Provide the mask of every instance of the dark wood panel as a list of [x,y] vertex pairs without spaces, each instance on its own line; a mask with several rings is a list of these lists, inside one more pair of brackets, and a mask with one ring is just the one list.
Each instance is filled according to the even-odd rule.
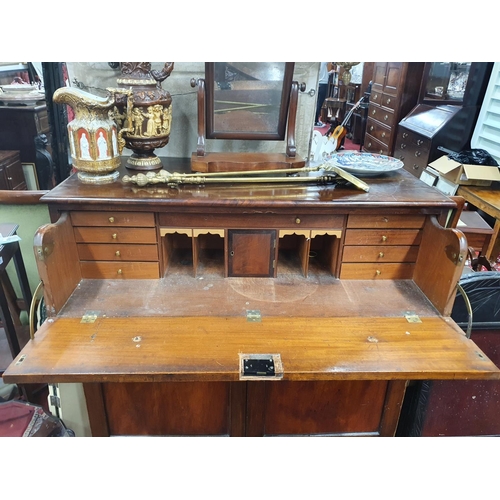
[[254,382],[265,386],[264,398],[256,397],[255,401],[249,402],[249,422],[253,416],[252,411],[260,411],[259,406],[264,408],[263,417],[259,419],[263,429],[257,430],[257,423],[252,428],[252,435],[260,434],[272,436],[281,435],[347,434],[364,433],[378,434],[387,390],[387,381],[297,382],[278,381],[273,382]]
[[137,383],[103,384],[103,390],[110,435],[141,435],[164,436],[190,435],[194,436],[207,435],[229,435],[231,430],[230,421],[230,384],[222,382],[201,383],[177,382],[168,383]]
[[227,273],[229,277],[273,277],[276,273],[277,247],[276,243],[277,235],[277,231],[273,230],[266,231],[236,230],[228,230],[227,252],[228,266],[228,272]]

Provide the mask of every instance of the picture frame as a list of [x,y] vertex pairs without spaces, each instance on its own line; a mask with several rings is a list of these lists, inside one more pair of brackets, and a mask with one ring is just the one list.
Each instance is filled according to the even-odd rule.
[[39,183],[35,163],[22,163],[22,167],[25,179],[27,190],[39,190]]

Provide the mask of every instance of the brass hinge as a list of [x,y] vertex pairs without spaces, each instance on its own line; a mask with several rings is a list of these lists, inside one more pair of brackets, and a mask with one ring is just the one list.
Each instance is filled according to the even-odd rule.
[[248,322],[260,322],[261,320],[261,314],[260,310],[247,310],[246,313]]
[[84,315],[82,316],[81,323],[94,323],[96,320],[99,314],[99,311],[86,311]]

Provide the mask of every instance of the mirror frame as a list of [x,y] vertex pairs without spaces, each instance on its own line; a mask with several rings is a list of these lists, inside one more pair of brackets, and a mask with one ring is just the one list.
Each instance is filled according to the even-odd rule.
[[214,125],[214,119],[215,109],[214,105],[215,81],[215,62],[205,62],[205,83],[207,100],[206,101],[206,138],[211,139],[231,139],[254,140],[284,140],[285,136],[292,83],[295,62],[285,62],[285,70],[282,84],[282,88],[280,104],[280,110],[276,132],[267,133],[261,132],[228,132],[215,130]]

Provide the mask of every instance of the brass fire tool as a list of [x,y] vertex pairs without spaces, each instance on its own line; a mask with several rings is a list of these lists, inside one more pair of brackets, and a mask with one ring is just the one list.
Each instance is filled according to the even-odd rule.
[[[262,170],[231,172],[221,172],[207,173],[203,175],[195,173],[182,174],[180,173],[171,173],[163,169],[157,172],[138,173],[131,176],[126,175],[122,177],[122,182],[126,184],[131,183],[142,187],[143,186],[154,184],[166,184],[170,187],[176,187],[186,184],[202,185],[212,183],[228,184],[239,183],[316,183],[318,184],[338,182],[338,177],[353,184],[357,188],[367,192],[369,191],[369,186],[363,181],[339,167],[326,164],[315,167],[307,167],[296,169]],[[287,173],[299,174],[322,171],[326,174],[315,178],[313,177],[290,176],[284,177],[255,177],[256,174],[262,174]]]

